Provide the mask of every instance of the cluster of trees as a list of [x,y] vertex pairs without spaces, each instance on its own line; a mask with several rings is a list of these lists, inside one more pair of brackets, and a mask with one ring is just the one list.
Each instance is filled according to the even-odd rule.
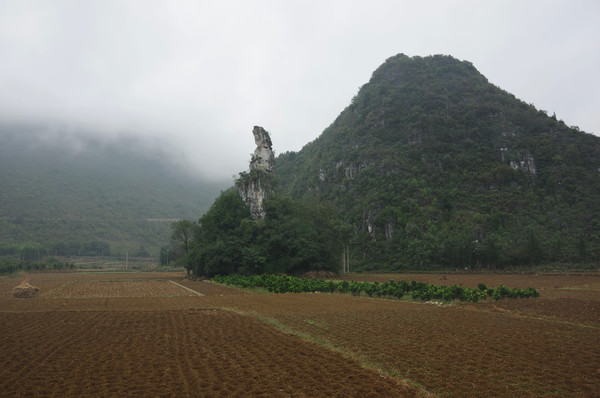
[[539,293],[534,288],[520,289],[516,288],[510,289],[500,285],[495,288],[489,288],[484,284],[479,284],[477,288],[464,287],[460,285],[436,285],[420,282],[410,281],[412,282],[391,280],[386,282],[346,281],[336,282],[331,280],[313,279],[283,275],[264,274],[251,276],[237,275],[218,275],[213,278],[214,282],[246,288],[266,288],[269,292],[278,293],[299,293],[303,292],[340,293],[350,293],[358,297],[363,293],[371,297],[376,296],[380,298],[401,298],[408,294],[414,299],[426,301],[433,300],[451,301],[453,300],[477,302],[481,300],[491,299],[498,300],[505,298],[520,298],[539,297]]
[[277,273],[301,274],[311,270],[328,270],[337,271],[342,244],[343,229],[337,220],[335,208],[327,202],[311,202],[297,201],[287,198],[273,197],[263,202],[267,215],[264,221],[255,221],[251,218],[248,206],[243,201],[237,191],[233,188],[223,192],[197,223],[184,220],[173,223],[172,230],[171,248],[163,248],[164,259],[169,256],[171,261],[177,261],[183,264],[191,275],[209,277],[214,275],[239,273],[246,274]]
[[31,243],[0,243],[0,256],[10,256],[15,257],[19,260],[27,261],[34,260],[39,260],[42,256],[46,254],[46,249],[43,245],[36,243]]
[[20,271],[54,271],[59,270],[72,269],[75,267],[73,263],[67,262],[63,262],[55,258],[49,257],[44,262],[40,261],[21,260],[6,258],[0,258],[0,274],[11,274]]

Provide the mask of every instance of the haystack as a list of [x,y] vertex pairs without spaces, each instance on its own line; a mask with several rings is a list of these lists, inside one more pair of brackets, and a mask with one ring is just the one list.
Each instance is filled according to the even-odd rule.
[[13,289],[13,297],[18,298],[32,298],[38,295],[39,291],[39,289],[38,288],[31,285],[26,281],[23,281],[22,283],[14,288]]

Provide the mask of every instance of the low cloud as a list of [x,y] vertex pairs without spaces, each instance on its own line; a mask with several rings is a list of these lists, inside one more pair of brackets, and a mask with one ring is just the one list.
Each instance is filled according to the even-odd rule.
[[553,2],[542,7],[536,2],[509,1],[484,3],[472,1],[411,3],[392,1],[321,1],[317,2],[241,1],[204,2],[188,1],[56,1],[0,2],[0,118],[5,122],[27,122],[65,131],[72,135],[105,140],[121,140],[135,136],[138,144],[157,148],[193,173],[224,179],[246,169],[254,144],[251,132],[253,125],[261,125],[271,132],[276,152],[297,150],[317,137],[349,103],[359,88],[385,59],[400,52],[412,55],[448,54],[472,62],[492,83],[588,132],[600,133],[598,114],[600,85],[595,77],[600,67],[600,43],[596,39],[600,6],[593,2]]

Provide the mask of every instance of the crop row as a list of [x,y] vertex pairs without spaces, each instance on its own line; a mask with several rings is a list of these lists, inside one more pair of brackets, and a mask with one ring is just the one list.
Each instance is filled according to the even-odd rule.
[[248,276],[240,275],[215,276],[212,280],[218,283],[246,288],[264,288],[273,293],[299,293],[303,292],[342,293],[349,293],[359,296],[363,293],[371,297],[376,296],[382,298],[401,298],[409,294],[412,298],[425,301],[432,300],[450,301],[454,300],[475,302],[491,298],[495,300],[506,298],[518,298],[539,297],[539,293],[534,288],[520,289],[516,288],[512,289],[500,285],[495,288],[489,288],[483,284],[479,284],[477,288],[471,288],[458,285],[435,285],[422,282],[408,282],[403,280],[399,281],[392,280],[381,283],[377,282],[347,281],[336,282],[331,280],[312,279],[282,275],[265,274]]

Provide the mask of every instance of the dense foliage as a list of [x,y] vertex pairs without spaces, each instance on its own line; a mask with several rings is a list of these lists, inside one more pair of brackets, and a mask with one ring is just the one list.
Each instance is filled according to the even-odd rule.
[[339,237],[339,224],[336,220],[334,207],[325,202],[302,202],[284,198],[273,197],[265,201],[264,205],[267,215],[265,220],[257,222],[251,219],[249,210],[237,191],[233,188],[222,193],[209,210],[202,216],[190,250],[184,260],[187,269],[195,275],[211,276],[219,274],[241,273],[245,274],[276,273],[287,273],[298,274],[313,270],[337,270],[338,263],[337,256],[342,247]]
[[580,131],[489,83],[471,64],[447,56],[413,57],[398,55],[387,60],[361,89],[351,103],[321,135],[298,152],[283,153],[276,160],[275,174],[279,193],[297,199],[308,198],[333,202],[352,232],[347,241],[354,270],[398,270],[408,267],[489,268],[557,262],[598,263],[600,257],[600,138]]
[[59,270],[72,269],[75,267],[73,263],[63,262],[50,256],[44,261],[34,261],[18,260],[7,258],[0,258],[0,274],[11,274],[20,271],[55,271]]
[[273,293],[299,293],[303,292],[340,293],[350,293],[359,297],[363,293],[371,297],[376,296],[380,298],[401,298],[406,295],[410,294],[412,298],[425,301],[432,300],[452,301],[452,300],[476,302],[490,298],[497,300],[505,298],[520,298],[539,297],[539,293],[534,288],[520,289],[516,288],[510,289],[500,285],[495,288],[489,288],[483,284],[479,284],[477,288],[472,288],[455,285],[448,286],[444,285],[439,286],[415,281],[408,282],[403,280],[399,281],[392,280],[384,282],[345,281],[337,282],[331,280],[313,279],[281,275],[265,274],[251,276],[237,275],[215,276],[212,280],[218,283],[246,288],[264,288]]
[[159,154],[144,150],[143,145],[134,141],[105,144],[74,137],[59,129],[50,133],[44,126],[7,125],[0,123],[0,232],[0,243],[42,245],[44,250],[54,255],[76,255],[84,251],[90,255],[101,255],[101,251],[90,246],[102,241],[114,254],[143,253],[157,257],[161,246],[168,240],[171,220],[196,217],[207,209],[226,183],[215,183],[193,179],[163,162]]

